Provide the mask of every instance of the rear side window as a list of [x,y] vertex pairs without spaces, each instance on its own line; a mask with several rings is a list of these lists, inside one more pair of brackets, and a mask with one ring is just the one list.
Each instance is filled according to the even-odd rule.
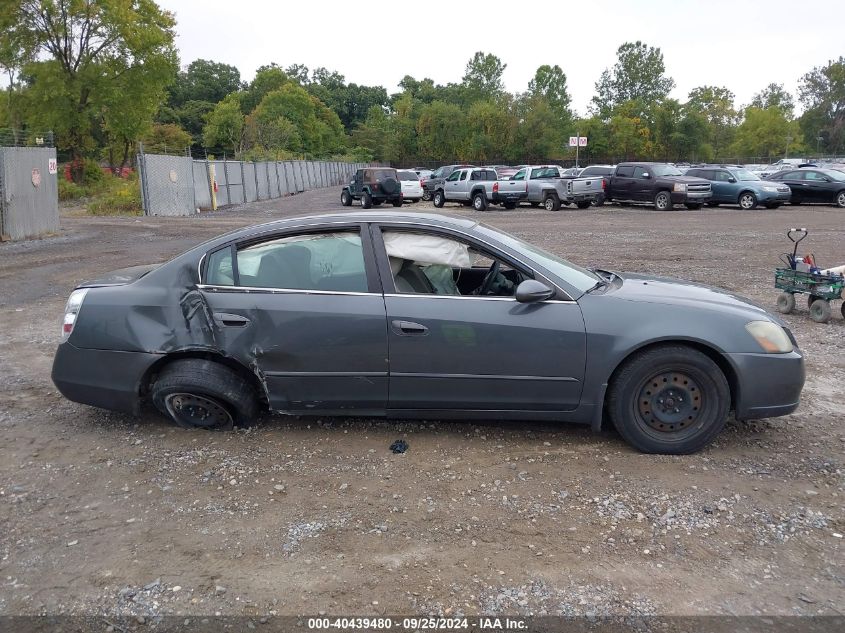
[[634,166],[621,166],[617,167],[615,175],[621,177],[633,177],[634,170]]
[[460,174],[460,180],[463,181],[467,179],[467,171],[461,171]]
[[289,290],[312,290],[346,292],[368,292],[361,237],[357,232],[336,232],[285,237],[244,247],[237,251],[237,275],[233,274],[230,248],[210,254],[206,275],[207,283],[214,285],[237,285],[241,287],[266,288]]
[[511,178],[514,180],[521,181],[525,179],[526,174],[526,170],[520,170]]

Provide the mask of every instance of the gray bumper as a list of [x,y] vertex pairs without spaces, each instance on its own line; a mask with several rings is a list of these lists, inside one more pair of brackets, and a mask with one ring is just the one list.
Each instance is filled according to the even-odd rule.
[[726,355],[737,375],[736,418],[742,420],[782,416],[794,412],[798,407],[805,378],[804,360],[799,350],[786,354],[767,354],[763,353],[731,354]]
[[163,355],[137,352],[128,352],[104,350],[80,349],[66,342],[59,345],[54,360],[51,377],[56,387],[67,399],[84,404],[107,409],[137,414],[139,409],[141,380],[147,371]]

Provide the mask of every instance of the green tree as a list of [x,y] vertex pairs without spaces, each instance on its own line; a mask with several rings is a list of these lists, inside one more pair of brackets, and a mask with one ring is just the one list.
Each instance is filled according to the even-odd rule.
[[827,151],[842,152],[845,148],[845,57],[840,57],[835,61],[829,61],[826,66],[817,67],[803,76],[799,85],[799,97],[805,108],[806,123],[813,126],[815,135],[823,136]]
[[518,121],[515,136],[515,145],[512,158],[534,162],[555,157],[565,151],[563,142],[564,132],[560,125],[560,117],[545,96],[535,96],[518,100],[515,105]]
[[240,93],[241,105],[242,112],[246,113],[250,113],[255,109],[265,96],[271,92],[278,90],[291,81],[287,74],[277,64],[273,63],[269,65],[262,66],[256,71],[256,75],[244,91]]
[[465,92],[466,103],[471,103],[476,100],[494,98],[504,92],[502,77],[507,65],[502,63],[500,59],[492,54],[486,54],[480,51],[475,53],[468,63],[462,81],[462,86]]
[[444,161],[452,160],[457,156],[464,136],[465,126],[464,121],[465,115],[459,106],[441,101],[435,101],[422,107],[417,126],[418,141],[421,158]]
[[608,125],[610,134],[610,150],[612,154],[626,160],[642,157],[651,156],[654,149],[652,138],[652,132],[647,121],[642,116],[642,104],[635,100],[631,100],[619,104],[612,115]]
[[232,93],[215,106],[214,110],[208,115],[208,120],[203,132],[203,144],[209,148],[219,148],[233,154],[238,153],[243,150],[245,118],[241,108],[241,102],[238,93]]
[[771,107],[776,107],[781,110],[787,119],[792,119],[794,115],[794,101],[792,95],[786,90],[782,84],[770,83],[767,87],[754,95],[750,105],[760,109],[765,109]]
[[712,153],[718,157],[723,156],[733,140],[733,136],[739,119],[739,115],[734,106],[734,94],[725,87],[701,86],[689,92],[686,110],[700,112],[706,119],[708,124],[707,141],[712,149]]
[[179,72],[175,82],[170,91],[169,105],[178,109],[190,101],[216,104],[232,92],[239,91],[242,87],[239,70],[234,66],[203,59],[198,59],[190,63],[185,71]]
[[623,43],[617,50],[617,61],[613,68],[604,71],[595,86],[596,94],[592,100],[592,106],[599,116],[607,120],[617,106],[627,102],[639,102],[643,108],[647,109],[663,100],[675,86],[674,80],[665,75],[665,66],[661,50],[639,41]]
[[153,153],[170,153],[179,152],[191,145],[192,138],[190,134],[175,124],[161,124],[157,123],[152,125],[149,131],[142,138],[146,152]]
[[462,159],[475,162],[488,162],[503,158],[509,153],[514,142],[517,125],[516,119],[509,110],[500,103],[487,100],[474,102],[470,107],[466,116],[466,132],[460,155]]
[[544,97],[552,108],[564,122],[572,120],[571,103],[571,98],[568,92],[566,75],[558,65],[551,66],[543,65],[536,70],[534,78],[528,83],[528,94],[532,97]]
[[[73,177],[78,183],[84,175],[82,156],[94,150],[94,132],[102,120],[102,109],[118,102],[116,94],[131,88],[131,81],[145,80],[148,89],[162,89],[172,80],[177,62],[174,46],[174,19],[172,14],[162,10],[151,0],[3,0],[0,6],[0,24],[3,40],[16,42],[22,60],[33,59],[22,67],[30,82],[28,101],[32,109],[31,116],[35,125],[55,130],[60,147],[69,151],[73,158]],[[162,67],[169,67],[168,73],[160,73]]]
[[389,149],[389,141],[391,137],[391,124],[387,113],[384,108],[377,106],[371,106],[365,119],[351,134],[352,145],[365,148],[372,154],[375,160],[387,160]]
[[788,120],[782,109],[776,106],[771,106],[765,109],[750,106],[745,109],[743,123],[737,128],[736,137],[731,149],[735,157],[765,157],[769,160],[776,156],[787,156],[790,150],[797,152],[801,151],[803,147],[803,140],[798,122]]

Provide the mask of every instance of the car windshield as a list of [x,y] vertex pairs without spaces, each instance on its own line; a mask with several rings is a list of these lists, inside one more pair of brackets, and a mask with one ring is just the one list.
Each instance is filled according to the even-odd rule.
[[675,167],[671,165],[662,165],[658,164],[651,166],[651,171],[654,176],[679,176],[684,174],[680,170]]
[[746,169],[738,169],[733,171],[734,175],[738,181],[758,181],[762,179],[755,174]]
[[582,294],[594,287],[597,282],[603,281],[602,277],[592,272],[544,250],[537,246],[524,241],[514,236],[480,223],[476,228],[482,233],[490,236],[523,255],[530,260],[536,262],[561,279],[575,288]]

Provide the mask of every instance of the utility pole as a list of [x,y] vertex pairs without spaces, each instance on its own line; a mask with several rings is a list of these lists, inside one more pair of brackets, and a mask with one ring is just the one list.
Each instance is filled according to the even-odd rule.
[[576,162],[575,167],[578,168],[579,166],[579,160],[580,138],[580,131],[576,131]]

